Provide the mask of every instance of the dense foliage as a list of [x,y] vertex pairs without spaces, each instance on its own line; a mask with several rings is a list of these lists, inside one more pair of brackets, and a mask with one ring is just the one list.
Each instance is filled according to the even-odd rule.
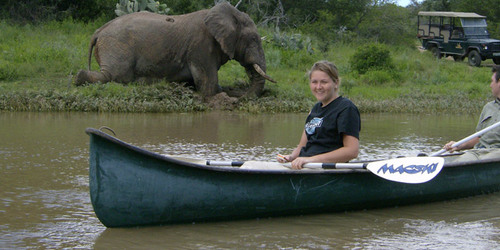
[[76,1],[72,0],[4,0],[5,4],[4,3],[0,9],[0,17],[19,23],[38,23],[48,21],[56,20],[60,21],[69,18],[85,21],[90,21],[103,16],[108,19],[111,19],[115,17],[114,12],[115,6],[118,0],[80,0]]
[[[483,1],[479,4],[474,0],[428,0],[420,1],[412,0],[412,4],[405,8],[395,5],[395,0],[303,0],[299,1],[281,0],[228,0],[234,5],[238,4],[239,9],[249,14],[259,26],[281,27],[279,30],[298,29],[305,33],[315,36],[320,41],[319,48],[324,51],[333,42],[340,40],[347,41],[353,38],[363,38],[390,44],[404,44],[415,37],[415,29],[416,15],[419,10],[452,11],[475,12],[488,17],[490,32],[494,37],[500,37],[500,8],[497,1],[493,0]],[[125,1],[115,0],[3,0],[6,2],[0,10],[0,18],[9,20],[19,23],[39,23],[44,21],[59,20],[70,18],[87,22],[102,18],[109,20],[116,17],[115,13],[116,5]],[[156,3],[163,9],[170,8],[169,14],[182,14],[208,8],[223,0],[160,0]],[[127,0],[127,2],[157,2],[150,0]]]

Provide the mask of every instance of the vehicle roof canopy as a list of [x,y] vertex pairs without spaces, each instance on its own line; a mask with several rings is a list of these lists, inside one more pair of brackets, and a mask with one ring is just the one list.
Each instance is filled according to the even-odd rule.
[[487,18],[484,16],[482,16],[475,13],[463,12],[444,12],[426,11],[421,11],[417,14],[420,16],[430,16],[449,17],[468,18]]

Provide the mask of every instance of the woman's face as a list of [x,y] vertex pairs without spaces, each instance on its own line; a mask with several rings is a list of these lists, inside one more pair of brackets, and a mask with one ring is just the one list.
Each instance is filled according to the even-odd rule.
[[310,79],[310,88],[313,94],[318,101],[322,102],[323,106],[325,106],[338,97],[338,82],[334,82],[332,78],[326,73],[317,69],[316,71],[311,72]]

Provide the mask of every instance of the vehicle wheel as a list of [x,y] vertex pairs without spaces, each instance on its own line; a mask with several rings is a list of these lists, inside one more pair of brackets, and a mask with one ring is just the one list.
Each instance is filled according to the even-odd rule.
[[496,65],[500,65],[500,57],[495,57],[494,59],[493,57],[493,61]]
[[462,62],[464,59],[465,58],[459,55],[453,55],[453,57],[454,61],[458,62]]
[[479,67],[481,63],[481,57],[479,53],[475,50],[473,50],[469,52],[468,57],[468,62],[470,66],[474,66]]
[[439,48],[435,46],[434,45],[431,49],[431,52],[437,59],[441,59],[441,53]]

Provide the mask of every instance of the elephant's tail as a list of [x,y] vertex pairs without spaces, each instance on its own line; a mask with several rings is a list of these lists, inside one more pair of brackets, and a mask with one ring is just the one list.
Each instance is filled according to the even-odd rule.
[[89,44],[88,59],[88,70],[91,71],[91,61],[93,48],[96,44],[97,40],[98,37],[96,35],[92,35],[94,36],[91,39],[90,46]]

